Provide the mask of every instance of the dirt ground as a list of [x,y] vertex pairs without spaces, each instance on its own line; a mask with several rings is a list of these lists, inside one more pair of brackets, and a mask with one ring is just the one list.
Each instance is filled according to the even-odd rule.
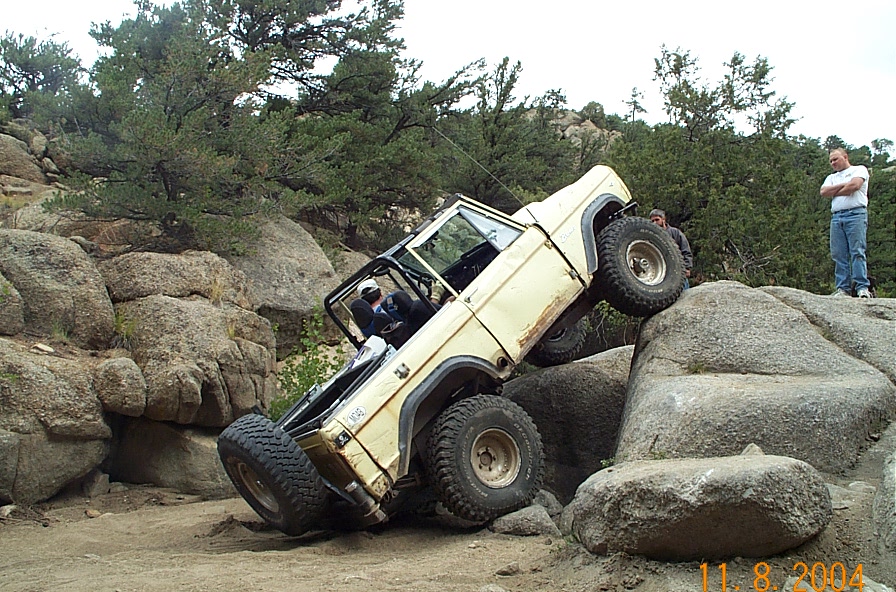
[[[293,539],[269,528],[241,499],[202,501],[160,488],[131,486],[126,490],[90,499],[66,494],[43,505],[0,512],[0,591],[135,592],[139,591],[328,592],[339,589],[415,592],[594,591],[687,592],[722,590],[720,562],[662,563],[620,553],[596,558],[571,541],[543,536],[520,537],[497,534],[483,528],[461,529],[432,522],[393,522],[373,530],[357,532],[317,532]],[[727,590],[823,590],[817,580],[814,589],[808,576],[795,586],[792,579],[802,572],[799,561],[829,572],[839,561],[852,576],[860,562],[864,579],[893,586],[896,581],[896,553],[881,553],[870,519],[873,493],[856,486],[834,513],[834,520],[820,536],[786,555],[763,559],[734,558],[725,563]],[[890,428],[849,474],[828,479],[844,488],[858,480],[877,486],[884,457],[896,448],[896,430]],[[755,580],[760,560],[769,563],[769,580]],[[857,586],[839,586],[836,590],[858,590]]]

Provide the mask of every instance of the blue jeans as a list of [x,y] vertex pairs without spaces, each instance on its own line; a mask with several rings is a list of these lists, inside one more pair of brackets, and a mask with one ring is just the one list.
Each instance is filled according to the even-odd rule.
[[870,287],[867,274],[866,247],[867,249],[866,234],[868,223],[866,207],[833,212],[830,227],[830,245],[831,255],[835,265],[835,278],[836,288],[851,294],[853,281],[857,290]]

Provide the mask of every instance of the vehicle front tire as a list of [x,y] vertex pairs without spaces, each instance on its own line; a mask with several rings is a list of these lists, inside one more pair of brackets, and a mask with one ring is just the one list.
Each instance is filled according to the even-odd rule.
[[644,317],[655,314],[672,305],[679,298],[684,286],[684,266],[681,252],[666,230],[644,218],[626,217],[614,221],[601,231],[597,241],[598,267],[596,282],[605,300],[618,311],[631,316]]
[[473,522],[487,521],[529,505],[540,487],[544,466],[542,441],[534,422],[520,406],[509,400],[498,396],[481,394],[457,402],[444,411],[437,419],[430,436],[428,448],[428,471],[432,486],[440,500],[449,512],[460,518]]
[[549,367],[568,363],[576,360],[584,345],[586,337],[586,319],[582,318],[572,326],[556,331],[550,330],[529,353],[526,357],[527,361],[539,367]]
[[220,434],[217,445],[218,452],[225,470],[240,494],[264,520],[287,535],[300,535],[316,527],[319,523],[328,500],[328,492],[314,465],[296,442],[270,420],[260,415],[250,414],[237,419]]

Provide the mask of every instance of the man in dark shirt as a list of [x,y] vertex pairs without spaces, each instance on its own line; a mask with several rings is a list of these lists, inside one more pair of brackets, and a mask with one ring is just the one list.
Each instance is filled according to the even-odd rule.
[[670,226],[666,220],[666,214],[663,210],[657,209],[653,209],[649,215],[649,219],[656,224],[666,229],[679,248],[683,258],[685,270],[685,280],[684,285],[685,289],[689,288],[688,278],[690,277],[693,263],[693,256],[687,239],[683,233],[677,228]]

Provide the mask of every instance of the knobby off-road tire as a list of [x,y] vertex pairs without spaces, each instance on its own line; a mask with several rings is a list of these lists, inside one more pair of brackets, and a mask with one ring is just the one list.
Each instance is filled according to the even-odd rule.
[[459,518],[474,522],[483,522],[524,507],[531,502],[541,485],[544,464],[541,438],[531,418],[520,406],[507,399],[492,395],[477,395],[454,403],[438,417],[431,433],[428,448],[428,472],[433,489],[447,510]]
[[228,475],[241,495],[258,514],[274,527],[286,534],[297,536],[317,526],[325,508],[328,497],[327,490],[315,467],[301,448],[281,429],[262,415],[250,414],[236,420],[220,434],[217,445],[219,456]]
[[631,316],[642,317],[653,315],[672,305],[682,293],[684,282],[684,266],[681,252],[666,230],[644,218],[628,217],[614,221],[601,232],[597,241],[598,263],[597,282],[605,300],[618,311]]
[[557,331],[550,331],[546,334],[526,357],[527,361],[539,367],[549,367],[569,363],[577,358],[583,347],[586,337],[586,321],[584,317],[571,327]]

